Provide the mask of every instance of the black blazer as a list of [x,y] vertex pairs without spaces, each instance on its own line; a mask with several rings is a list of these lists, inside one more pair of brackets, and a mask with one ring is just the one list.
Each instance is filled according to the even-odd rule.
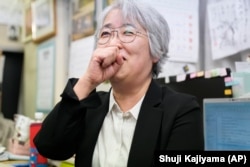
[[[156,150],[204,150],[203,128],[202,113],[195,98],[192,96],[178,93],[166,87],[160,87],[153,79],[142,103],[136,126],[128,160],[128,167],[150,167],[153,163],[154,154]],[[34,139],[34,142],[39,152],[50,159],[63,160],[70,158],[75,154],[75,167],[91,167],[93,153],[102,124],[109,107],[109,96],[110,92],[97,92],[93,91],[88,98],[79,101],[73,90],[73,87],[77,80],[75,79],[70,79],[64,91],[61,95],[62,99],[49,114],[44,121],[41,129]]]

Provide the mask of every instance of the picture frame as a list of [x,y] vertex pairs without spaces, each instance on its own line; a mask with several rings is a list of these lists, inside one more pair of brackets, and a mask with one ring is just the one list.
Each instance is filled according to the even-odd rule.
[[75,14],[82,11],[83,9],[84,11],[84,7],[89,6],[91,6],[92,9],[94,7],[92,6],[94,1],[97,1],[95,0],[71,0],[72,5],[73,9],[73,14]]
[[20,26],[14,25],[8,25],[8,30],[7,31],[8,35],[8,39],[12,41],[19,41],[20,37]]
[[55,65],[56,47],[56,43],[55,38],[52,38],[38,45],[37,50],[37,88],[36,107],[36,111],[38,112],[42,112],[46,114],[50,112],[53,107],[54,103],[55,81]]
[[32,2],[31,6],[32,12],[32,40],[36,43],[38,43],[43,41],[55,35],[56,33],[56,0],[37,0],[33,2]]
[[115,0],[104,0],[104,7],[111,5]]
[[95,28],[95,0],[82,0],[78,2],[78,8],[77,12],[74,13],[72,17],[72,41],[73,41],[89,36],[94,34]]
[[32,16],[31,3],[27,3],[27,5],[26,3],[23,11],[23,19],[22,34],[22,42],[25,42],[23,43],[30,41],[31,41],[32,37]]

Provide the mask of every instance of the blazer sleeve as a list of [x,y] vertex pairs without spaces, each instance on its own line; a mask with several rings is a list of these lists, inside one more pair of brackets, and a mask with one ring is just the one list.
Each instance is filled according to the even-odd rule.
[[48,115],[43,122],[40,130],[35,137],[33,141],[38,150],[40,154],[48,158],[58,160],[64,160],[69,158],[73,156],[75,152],[79,138],[79,134],[83,128],[84,122],[84,118],[87,108],[91,108],[92,106],[96,106],[98,102],[97,93],[93,92],[85,99],[79,101],[73,90],[73,86],[78,81],[75,79],[70,79],[67,84],[61,96],[62,98],[60,102],[56,104],[56,105],[53,109]]
[[169,134],[165,135],[165,143],[164,149],[169,150],[204,150],[204,146],[203,123],[203,114],[197,101],[195,97],[186,94],[178,93],[173,93],[165,99],[165,105],[164,123],[162,128],[163,132],[169,132]]

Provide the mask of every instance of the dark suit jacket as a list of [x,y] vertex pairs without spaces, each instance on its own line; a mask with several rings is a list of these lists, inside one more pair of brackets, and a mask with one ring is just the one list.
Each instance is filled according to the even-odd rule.
[[[155,150],[204,150],[202,113],[194,97],[188,95],[175,92],[166,87],[160,87],[153,79],[142,103],[133,138],[128,160],[128,167],[148,167],[152,166]],[[35,138],[34,142],[39,152],[43,155],[51,159],[64,160],[76,155],[75,162],[75,167],[91,167],[93,153],[101,127],[109,106],[109,96],[110,92],[97,92],[93,91],[88,98],[79,101],[73,91],[73,87],[77,80],[72,78],[68,83],[62,95],[62,99],[55,107],[46,118],[40,131]]]

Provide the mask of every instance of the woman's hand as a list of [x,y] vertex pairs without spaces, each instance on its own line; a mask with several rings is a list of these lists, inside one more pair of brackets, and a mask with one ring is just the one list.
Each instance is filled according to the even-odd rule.
[[123,63],[123,58],[120,54],[119,49],[117,46],[107,46],[109,47],[104,47],[98,48],[94,51],[90,61],[87,69],[83,76],[81,77],[77,83],[74,88],[74,90],[80,100],[88,96],[90,92],[103,82],[111,78],[120,68]]

